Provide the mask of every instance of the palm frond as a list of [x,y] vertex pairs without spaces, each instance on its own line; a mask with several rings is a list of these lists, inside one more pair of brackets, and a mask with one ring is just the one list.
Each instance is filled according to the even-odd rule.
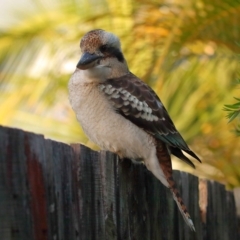
[[[237,114],[232,112],[239,111],[239,99],[235,84],[239,67],[239,56],[240,48],[238,42],[240,34],[239,24],[240,20],[240,1],[224,0],[181,1],[153,0],[119,1],[107,0],[91,1],[87,0],[75,1],[69,0],[55,1],[33,0],[31,9],[15,10],[13,24],[7,24],[0,29],[0,124],[17,127],[44,134],[48,137],[67,142],[73,142],[80,141],[93,147],[84,135],[75,118],[68,102],[67,93],[67,82],[74,70],[80,54],[79,47],[79,41],[83,34],[92,29],[99,28],[114,32],[119,36],[122,42],[122,48],[131,70],[154,88],[167,108],[177,127],[184,137],[201,156],[204,164],[199,174],[215,176],[218,180],[227,181],[231,186],[240,184],[239,180],[240,173],[235,166],[240,156],[240,146],[234,135],[229,131],[229,127],[234,127],[232,121],[227,127],[222,109],[224,105],[232,120],[237,118]],[[234,106],[225,103],[231,102],[232,96],[237,96]]]

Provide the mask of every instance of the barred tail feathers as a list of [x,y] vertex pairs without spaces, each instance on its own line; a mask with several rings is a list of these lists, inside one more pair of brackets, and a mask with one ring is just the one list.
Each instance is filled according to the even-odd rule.
[[160,166],[163,172],[168,183],[168,187],[171,191],[173,195],[173,197],[186,223],[190,228],[193,231],[195,231],[195,228],[190,216],[185,205],[184,204],[179,192],[176,187],[175,181],[174,180],[172,176],[172,166],[170,154],[167,148],[166,144],[162,143],[163,142],[158,141],[157,146],[157,155]]
[[195,231],[195,228],[192,220],[188,212],[186,207],[183,202],[182,198],[181,198],[179,193],[177,189],[176,188],[174,189],[175,188],[170,188],[171,191],[173,195],[173,199],[174,199],[177,205],[179,210],[182,215],[184,220],[188,226],[189,226],[192,231]]

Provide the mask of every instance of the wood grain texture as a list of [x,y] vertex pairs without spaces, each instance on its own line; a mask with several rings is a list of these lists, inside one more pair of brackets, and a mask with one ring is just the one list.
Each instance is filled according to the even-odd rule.
[[[200,186],[198,177],[179,171],[174,171],[174,177],[187,207],[190,213],[196,228],[196,233],[190,231],[183,220],[172,198],[170,191],[166,188],[142,165],[133,165],[129,159],[119,160],[114,154],[107,152],[95,152],[84,146],[78,144],[68,145],[43,138],[43,136],[5,127],[0,127],[0,239],[9,240],[101,240],[137,240],[141,239],[152,240],[235,240],[240,239],[234,198],[232,192],[226,191],[224,185],[211,181],[201,180]],[[201,212],[199,204],[199,197],[201,201]]]

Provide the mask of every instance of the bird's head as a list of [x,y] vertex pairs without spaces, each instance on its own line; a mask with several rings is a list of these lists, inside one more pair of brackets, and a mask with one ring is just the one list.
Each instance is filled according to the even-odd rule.
[[128,69],[123,55],[121,49],[119,38],[113,34],[100,29],[96,29],[98,30],[93,30],[84,35],[80,42],[80,46],[82,54],[80,60],[77,65],[77,69],[83,70],[95,68],[112,68],[116,71],[121,71],[124,69]]

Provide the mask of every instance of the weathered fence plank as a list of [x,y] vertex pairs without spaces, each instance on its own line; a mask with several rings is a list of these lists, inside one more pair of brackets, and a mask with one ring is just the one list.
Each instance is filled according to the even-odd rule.
[[[107,152],[95,152],[83,146],[76,144],[71,146],[53,141],[44,139],[43,136],[15,129],[0,127],[0,239],[7,240],[53,240],[79,240],[131,240],[145,239],[150,240],[190,240],[194,239],[201,240],[235,240],[240,239],[238,231],[236,211],[233,194],[225,190],[224,186],[218,183],[210,181],[201,181],[201,185],[205,191],[199,191],[199,181],[197,177],[183,172],[175,171],[174,175],[179,189],[188,208],[196,228],[196,233],[191,232],[183,220],[169,191],[142,165],[134,165],[128,160],[118,160],[114,154]],[[207,206],[200,211],[199,203],[199,193]]]

